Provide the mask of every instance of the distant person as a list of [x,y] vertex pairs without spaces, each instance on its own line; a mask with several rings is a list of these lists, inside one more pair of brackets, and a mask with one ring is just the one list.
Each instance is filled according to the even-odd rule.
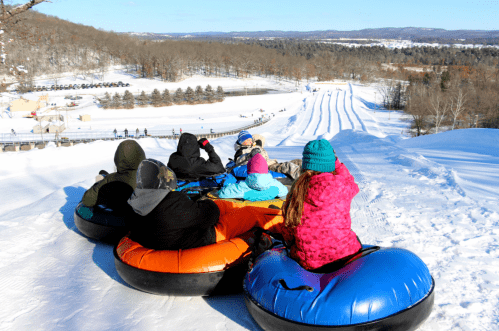
[[113,132],[114,134],[115,139],[117,136],[117,129],[115,128]]
[[16,131],[15,133],[14,129],[11,129],[11,133],[15,136],[16,136]]
[[144,132],[144,136],[148,137],[147,136],[147,130],[145,127]]
[[100,204],[104,204],[114,209],[118,209],[123,211],[128,210],[127,201],[136,186],[136,179],[137,169],[141,161],[145,159],[145,152],[135,140],[124,140],[117,147],[114,157],[114,162],[117,170],[113,173],[107,174],[86,191],[82,199],[83,204],[88,207],[93,207]]
[[[220,158],[213,147],[206,138],[197,139],[193,134],[185,133],[180,136],[179,142],[177,147],[177,151],[171,154],[167,166],[175,172],[178,178],[185,179],[199,179],[197,178],[220,174],[225,172],[225,169]],[[201,148],[205,150],[209,157],[208,161],[201,157],[200,150]]]
[[180,131],[180,135],[182,135],[182,128],[180,128],[179,133]]
[[175,135],[175,131],[173,127],[172,129],[172,135],[174,136]]
[[124,134],[125,134],[125,138],[129,137],[128,136],[128,131],[125,127]]
[[139,129],[137,127],[136,132],[136,137],[138,137],[140,133]]

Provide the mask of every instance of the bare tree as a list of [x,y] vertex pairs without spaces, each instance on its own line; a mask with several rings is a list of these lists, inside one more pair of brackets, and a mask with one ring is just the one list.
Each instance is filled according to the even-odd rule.
[[441,125],[446,116],[446,114],[449,108],[449,104],[445,98],[442,92],[435,88],[431,93],[429,100],[429,105],[428,109],[433,116],[434,117],[435,133],[438,133]]
[[458,117],[465,111],[466,95],[461,88],[459,88],[453,94],[455,95],[451,96],[450,105],[450,112],[452,113],[453,117],[452,130],[454,130]]

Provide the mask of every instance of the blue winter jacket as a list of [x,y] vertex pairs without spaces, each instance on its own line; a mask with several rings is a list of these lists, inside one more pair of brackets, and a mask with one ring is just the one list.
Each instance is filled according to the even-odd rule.
[[[219,198],[240,198],[253,201],[269,200],[276,197],[285,198],[289,190],[281,183],[273,178],[270,173],[264,174],[253,173],[248,176],[245,181],[225,186],[218,192]],[[269,190],[272,186],[278,189]],[[269,196],[269,194],[273,194],[273,196]]]

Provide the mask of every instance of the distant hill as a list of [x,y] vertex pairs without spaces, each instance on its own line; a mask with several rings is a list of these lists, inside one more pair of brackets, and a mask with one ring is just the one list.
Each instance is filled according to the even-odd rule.
[[297,31],[261,31],[221,32],[206,32],[184,33],[128,33],[132,35],[147,39],[195,39],[218,38],[288,38],[311,39],[327,39],[350,38],[373,39],[402,39],[406,40],[435,39],[452,39],[456,40],[465,39],[492,39],[499,38],[499,30],[450,30],[430,28],[424,28],[407,27],[403,28],[388,28],[366,29],[351,31],[340,31],[332,30],[303,32]]

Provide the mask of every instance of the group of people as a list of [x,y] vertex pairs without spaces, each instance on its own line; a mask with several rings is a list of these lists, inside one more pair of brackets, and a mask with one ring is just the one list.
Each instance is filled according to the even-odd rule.
[[[146,158],[144,151],[135,140],[125,140],[118,146],[114,159],[118,171],[97,182],[84,194],[82,201],[88,208],[103,203],[121,211],[130,230],[130,238],[145,247],[157,250],[174,250],[200,247],[236,237],[256,227],[282,234],[287,244],[291,247],[290,254],[303,267],[309,270],[317,269],[332,262],[350,257],[361,249],[360,241],[351,229],[350,206],[352,200],[359,190],[347,168],[338,160],[330,143],[325,139],[311,141],[305,145],[302,159],[281,163],[269,158],[264,148],[265,138],[242,130],[235,144],[234,166],[246,166],[248,175],[244,181],[222,187],[219,192],[220,200],[201,199],[194,201],[185,193],[175,190],[179,179],[197,179],[222,173],[227,170],[211,144],[206,138],[197,139],[193,134],[185,133],[180,137],[176,152],[171,154],[167,165],[155,159]],[[242,206],[223,199],[231,197],[253,200],[267,200],[277,197],[286,198],[282,209]],[[272,177],[268,169],[281,170],[294,180],[290,190]],[[208,161],[200,156],[200,148],[208,153]],[[130,188],[124,191],[123,184]]]
[[[125,138],[127,138],[129,137],[128,130],[126,127],[124,130],[124,134]],[[116,128],[113,131],[115,138],[117,138],[118,132]],[[136,132],[136,136],[137,138],[140,134],[140,131],[137,127]],[[147,130],[148,129],[144,128],[144,136],[147,136]]]

